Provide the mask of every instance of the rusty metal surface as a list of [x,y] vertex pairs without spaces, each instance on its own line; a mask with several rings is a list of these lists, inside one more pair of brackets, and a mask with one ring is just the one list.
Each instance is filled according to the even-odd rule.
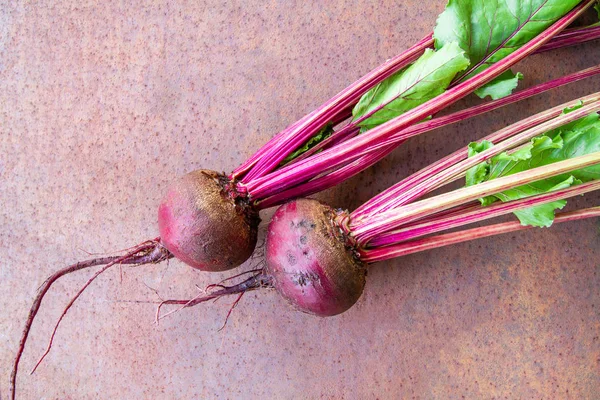
[[[276,132],[373,67],[427,34],[444,1],[246,1],[90,2],[3,2],[0,8],[0,350],[0,394],[6,397],[9,368],[27,310],[37,287],[52,270],[92,253],[124,248],[156,235],[156,206],[169,180],[198,166],[230,171]],[[600,385],[600,242],[598,221],[585,221],[455,246],[376,265],[370,272],[365,293],[356,307],[336,318],[320,319],[291,311],[273,291],[247,294],[223,331],[218,332],[229,306],[228,300],[181,312],[154,326],[154,304],[129,304],[123,300],[157,300],[149,285],[166,297],[189,296],[223,275],[203,275],[175,261],[164,265],[112,271],[95,283],[68,315],[59,331],[53,351],[34,377],[27,374],[43,350],[58,312],[90,273],[80,273],[57,284],[43,306],[24,357],[20,398],[147,398],[166,399],[181,398],[597,398]],[[597,78],[411,141],[374,168],[320,197],[334,206],[353,208],[408,173],[515,119],[600,88]],[[533,57],[520,65],[528,85],[596,64],[600,58],[597,42]],[[598,193],[571,203],[598,204]]]

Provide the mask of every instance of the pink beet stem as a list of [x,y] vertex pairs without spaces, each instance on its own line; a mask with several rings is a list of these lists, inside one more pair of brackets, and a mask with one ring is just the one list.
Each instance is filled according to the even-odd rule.
[[600,189],[600,180],[593,181],[564,189],[503,203],[501,202],[486,207],[480,206],[455,214],[440,217],[403,228],[387,232],[373,238],[369,243],[369,248],[383,247],[396,244],[434,233],[493,218],[526,208],[559,200],[565,199]]
[[[290,189],[285,190],[257,203],[258,207],[262,209],[277,205],[293,198],[308,196],[336,185],[353,176],[384,158],[396,147],[402,143],[397,138],[404,134],[411,136],[468,119],[512,103],[517,102],[552,89],[596,75],[600,73],[600,66],[595,66],[558,79],[537,85],[501,99],[478,105],[446,116],[438,117],[428,121],[411,126],[381,145],[374,145],[364,151],[365,154],[343,166],[339,170],[304,183]],[[467,157],[467,152],[466,148],[439,161],[435,164],[414,174],[401,182],[378,195],[354,211],[352,215],[366,215],[370,214],[385,201],[412,187],[418,182],[432,175],[436,166],[442,170]],[[534,125],[561,113],[565,105],[554,108],[555,113],[529,123]],[[483,139],[493,142],[507,138],[496,133]],[[300,161],[308,156],[307,152],[293,162]],[[591,96],[583,99],[584,101],[595,99]],[[318,145],[313,150],[321,150]]]
[[416,136],[424,132],[474,117],[499,108],[528,98],[547,91],[556,88],[590,77],[594,76],[600,73],[600,65],[598,65],[545,83],[534,86],[528,89],[523,90],[500,99],[479,105],[444,116],[436,118],[411,126],[395,135],[385,141],[374,143],[363,151],[365,153],[395,144],[396,141],[403,141],[411,137]]
[[[568,29],[552,38],[548,43],[540,47],[535,54],[551,50],[573,45],[600,38],[600,26],[591,27]],[[309,119],[314,117],[316,110],[302,118],[275,136],[230,175],[231,180],[239,178],[245,174],[266,154],[273,150],[277,142],[278,142],[290,132]],[[342,121],[337,118],[332,121],[334,124]],[[356,101],[347,108],[351,110]],[[432,33],[425,38],[431,40]],[[431,41],[429,47],[433,46],[433,41]]]
[[[573,44],[573,40],[581,42],[594,39],[600,36],[600,33],[595,31],[592,27],[588,30],[578,30],[564,35],[561,39],[560,44],[555,44],[553,48],[557,48]],[[302,139],[294,138],[294,142],[288,146],[287,153],[281,157],[280,161],[293,152],[296,148],[316,134],[319,130],[323,128],[327,122],[325,122],[320,125],[312,126],[312,130],[306,130],[302,135]],[[298,134],[293,132],[301,130],[305,123],[313,118],[319,113],[319,109],[291,127],[293,128],[289,130],[285,133],[291,137]],[[377,112],[384,108],[388,104],[382,104],[377,108],[356,120],[349,123],[348,129],[355,128],[359,124],[373,115]],[[421,50],[421,46],[425,46],[425,48],[431,47],[430,37],[428,36],[412,47]],[[352,95],[352,86],[346,89],[347,96]],[[408,51],[398,56],[400,58],[404,55],[412,53],[410,48]],[[410,62],[408,62],[401,67],[399,65],[396,70],[399,70]],[[261,161],[268,156],[262,153]],[[362,89],[359,85],[355,85],[356,90]],[[252,179],[253,175],[249,175],[246,180]],[[321,107],[326,111],[325,105]],[[335,97],[330,101],[335,101]],[[317,151],[315,149],[311,154]],[[550,44],[555,39],[553,38]],[[414,61],[415,56],[411,62]],[[338,97],[342,95],[340,93]],[[357,97],[354,101],[358,99]]]
[[459,189],[400,207],[374,216],[363,224],[351,228],[354,237],[358,244],[364,247],[372,238],[390,230],[397,228],[437,212],[449,209],[470,202],[479,198],[495,194],[512,188],[558,175],[600,163],[600,152],[595,152],[517,173],[507,176],[491,180],[475,185]]
[[[529,229],[533,226],[523,226],[517,221],[512,222],[502,223],[434,236],[387,247],[363,250],[360,253],[361,260],[367,263],[372,263],[441,247],[491,236],[506,233]],[[558,214],[555,218],[555,223],[559,223],[580,220],[588,218],[600,217],[600,206],[586,209]]]
[[334,132],[331,136],[317,144],[317,145],[307,151],[294,159],[287,165],[298,162],[309,157],[325,148],[332,147],[344,141],[349,138],[356,136],[359,132],[360,128],[355,127],[353,124],[349,123],[342,128]]
[[411,63],[421,55],[425,50],[433,45],[432,35],[428,35],[409,49],[374,70],[342,91],[320,107],[307,118],[293,128],[283,134],[274,146],[258,160],[249,172],[242,178],[242,182],[246,183],[260,177],[276,168],[286,156],[294,151],[302,144],[312,137],[338,114],[360,99],[363,94],[379,83]]
[[[402,181],[376,196],[355,210],[352,214],[354,220],[364,219],[372,215],[389,209],[396,206],[407,204],[410,198],[404,196],[404,194],[425,180],[450,167],[458,162],[467,158],[468,147],[465,147],[402,180]],[[494,143],[508,138],[517,133],[522,129],[528,129],[539,124],[556,117],[562,113],[563,109],[569,106],[570,102],[561,105],[528,118],[516,124],[487,136],[480,140],[487,140]],[[570,76],[572,78],[579,76],[587,76],[588,73],[596,74],[600,73],[600,66],[597,66]],[[581,99],[585,104],[599,100],[598,95],[591,95]],[[455,115],[464,112],[460,112],[436,119],[448,118],[452,121],[456,119]],[[574,82],[568,79],[567,83]],[[511,95],[516,96],[522,92]],[[425,123],[414,126],[424,125]]]
[[309,158],[281,169],[248,183],[246,187],[252,199],[256,201],[274,194],[284,188],[313,178],[325,170],[342,165],[354,158],[371,144],[384,140],[406,128],[412,124],[420,121],[464,97],[477,88],[487,83],[516,63],[529,55],[576,19],[585,9],[593,4],[594,0],[588,0],[575,8],[545,31],[510,55],[473,77],[449,90],[443,94],[413,109],[402,115],[347,141],[341,146],[325,150]]
[[[461,177],[472,167],[493,157],[505,151],[526,143],[535,137],[586,116],[591,113],[600,110],[600,105],[599,101],[600,93],[597,93],[583,100],[589,103],[574,112],[560,115],[567,104],[552,109],[512,125],[498,132],[494,136],[506,137],[503,141],[494,140],[495,146],[470,158],[462,157],[462,160],[449,165],[442,164],[428,170],[428,178],[423,177],[410,188],[405,188],[400,192],[396,191],[388,200],[372,213],[380,213],[409,203],[440,187]],[[359,218],[354,212],[352,217],[357,226],[365,217]],[[547,120],[537,125],[533,122],[537,120]],[[462,150],[462,154],[466,156],[467,148]],[[553,119],[548,119],[548,115],[554,115]]]
[[594,27],[589,27],[569,30],[564,32],[560,35],[558,35],[551,41],[539,49],[537,53],[541,53],[560,48],[572,46],[600,38],[600,26],[592,26]]
[[359,158],[350,162],[346,165],[331,172],[325,175],[312,180],[301,185],[293,188],[281,191],[266,199],[255,204],[258,209],[265,209],[277,205],[294,198],[303,197],[313,194],[334,186],[344,181],[376,163],[387,156],[395,147],[389,145],[388,147],[362,156]]

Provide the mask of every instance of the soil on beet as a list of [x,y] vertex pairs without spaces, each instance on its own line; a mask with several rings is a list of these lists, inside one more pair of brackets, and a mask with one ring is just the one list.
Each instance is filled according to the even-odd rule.
[[238,196],[226,187],[228,181],[224,176],[213,171],[197,170],[182,177],[171,186],[159,207],[158,220],[161,239],[164,246],[179,259],[195,268],[206,271],[222,271],[231,269],[240,265],[252,255],[257,241],[257,232],[260,221],[257,213],[245,198]]
[[300,199],[284,205],[277,210],[270,224],[266,244],[267,271],[272,277],[272,284],[291,304],[301,311],[321,316],[331,316],[344,312],[357,302],[363,291],[366,279],[366,268],[355,256],[347,244],[343,234],[334,221],[336,214],[331,208],[315,200]]

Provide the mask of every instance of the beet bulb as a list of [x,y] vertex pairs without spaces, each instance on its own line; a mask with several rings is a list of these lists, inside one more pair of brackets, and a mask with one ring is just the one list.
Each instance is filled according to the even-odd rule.
[[161,243],[176,257],[192,267],[205,271],[223,271],[237,267],[250,257],[256,245],[258,225],[260,221],[258,213],[249,203],[246,197],[238,194],[228,178],[213,171],[205,170],[197,170],[183,176],[172,184],[159,206],[158,221]]
[[307,199],[300,199],[285,204],[276,211],[270,224],[266,247],[266,256],[267,262],[266,273],[272,277],[271,283],[282,296],[300,311],[320,316],[331,316],[342,313],[355,304],[362,294],[366,280],[366,266],[357,258],[347,240],[346,236],[336,221],[337,214],[332,208],[315,200]]

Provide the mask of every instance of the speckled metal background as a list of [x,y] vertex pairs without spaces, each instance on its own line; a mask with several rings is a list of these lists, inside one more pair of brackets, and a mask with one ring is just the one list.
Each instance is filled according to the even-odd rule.
[[[103,2],[73,1],[3,2],[0,6],[0,385],[3,399],[8,395],[9,368],[32,296],[46,276],[61,266],[87,257],[86,252],[110,252],[156,236],[156,207],[170,179],[201,166],[229,172],[274,134],[355,79],[431,31],[445,1],[197,1]],[[590,220],[454,246],[379,264],[371,269],[364,295],[355,308],[336,318],[320,319],[294,312],[272,291],[247,294],[223,331],[218,332],[231,302],[226,300],[177,313],[157,326],[153,324],[155,305],[123,302],[130,300],[157,300],[150,286],[166,297],[194,296],[197,289],[224,276],[202,274],[177,262],[108,272],[86,292],[64,321],[51,354],[33,377],[26,374],[42,353],[58,313],[91,272],[81,272],[58,283],[42,307],[23,360],[19,385],[23,399],[54,398],[92,399],[379,398],[598,398],[600,383],[600,241],[598,221]],[[600,79],[593,79],[409,141],[379,165],[318,197],[337,207],[353,208],[406,175],[468,142],[534,112],[600,89]],[[591,43],[532,57],[519,65],[527,86],[599,63],[599,43]],[[571,202],[571,206],[598,204],[598,193]],[[470,97],[452,109],[477,102]]]

